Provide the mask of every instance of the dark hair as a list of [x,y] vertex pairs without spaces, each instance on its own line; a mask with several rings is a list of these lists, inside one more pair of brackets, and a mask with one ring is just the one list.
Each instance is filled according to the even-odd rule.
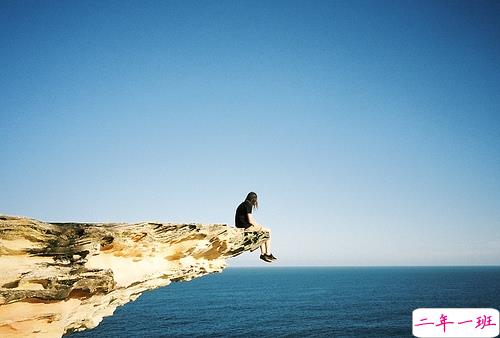
[[258,207],[257,194],[255,192],[251,192],[247,194],[246,201],[249,201],[251,203],[252,207],[257,209]]

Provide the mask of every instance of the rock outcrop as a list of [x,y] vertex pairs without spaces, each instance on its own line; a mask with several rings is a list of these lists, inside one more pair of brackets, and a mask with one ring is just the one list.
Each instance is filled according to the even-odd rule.
[[226,264],[226,259],[246,251],[254,251],[270,235],[266,232],[248,232],[222,224],[179,224],[146,222],[134,224],[118,223],[95,224],[83,223],[47,223],[28,218],[0,215],[0,337],[59,337],[68,332],[96,327],[105,316],[111,316],[117,307],[135,299],[144,291],[167,285],[175,281],[184,281],[210,273],[222,271]]

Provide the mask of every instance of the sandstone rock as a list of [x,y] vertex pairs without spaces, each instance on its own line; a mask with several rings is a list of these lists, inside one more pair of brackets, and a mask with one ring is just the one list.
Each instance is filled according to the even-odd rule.
[[118,223],[95,224],[85,223],[47,223],[28,218],[0,215],[0,337],[59,337],[68,332],[92,328],[98,325],[105,316],[111,316],[117,307],[135,299],[145,291],[167,285],[175,281],[185,281],[210,273],[222,271],[226,264],[226,259],[246,251],[253,251],[270,236],[267,232],[248,232],[222,224],[181,224],[146,222],[134,224]]

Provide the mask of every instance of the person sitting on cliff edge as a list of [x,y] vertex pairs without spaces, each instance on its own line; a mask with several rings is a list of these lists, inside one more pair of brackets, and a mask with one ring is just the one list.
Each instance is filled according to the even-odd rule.
[[[271,230],[262,226],[255,221],[252,216],[252,210],[258,208],[257,194],[254,192],[249,192],[245,200],[237,207],[235,217],[235,224],[237,228],[244,228],[244,231],[267,231],[270,235]],[[270,239],[263,243],[260,247],[261,251],[260,259],[261,259],[267,262],[271,262],[277,259],[270,252]]]

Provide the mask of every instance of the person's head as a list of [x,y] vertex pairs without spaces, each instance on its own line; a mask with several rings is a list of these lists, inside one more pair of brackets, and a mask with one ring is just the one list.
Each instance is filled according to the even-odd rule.
[[251,192],[247,194],[246,201],[249,201],[251,204],[253,209],[254,208],[258,208],[258,204],[257,195],[255,192]]

